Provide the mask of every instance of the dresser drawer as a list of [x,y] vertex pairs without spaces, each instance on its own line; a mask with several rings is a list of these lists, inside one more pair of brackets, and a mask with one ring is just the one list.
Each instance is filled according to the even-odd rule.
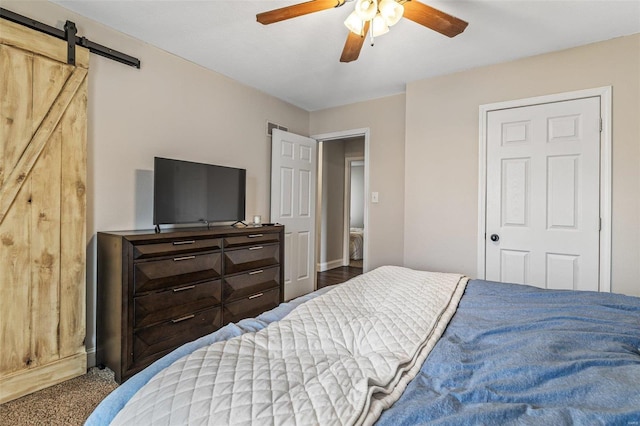
[[223,323],[236,322],[242,319],[250,317],[254,317],[262,313],[275,307],[279,304],[279,289],[276,288],[265,292],[260,292],[250,296],[224,305]]
[[133,259],[142,259],[152,257],[157,257],[169,255],[172,256],[198,251],[212,250],[219,250],[222,246],[222,239],[218,238],[214,239],[190,239],[186,238],[169,242],[146,244],[138,244],[133,247]]
[[271,243],[275,243],[279,242],[279,233],[266,233],[268,232],[262,233],[257,230],[256,231],[247,235],[228,237],[224,239],[224,244],[225,248],[230,248],[251,245]]
[[224,252],[224,260],[225,274],[230,274],[257,269],[280,264],[280,245],[275,244],[273,245],[254,245],[246,248],[230,250]]
[[201,255],[178,256],[163,260],[140,262],[135,263],[134,268],[134,288],[136,294],[143,292],[162,290],[171,287],[175,287],[199,281],[218,278],[221,274],[221,253],[210,253]]
[[217,330],[221,325],[221,309],[219,307],[186,315],[149,327],[135,331],[133,337],[133,363],[136,364],[143,361],[147,364],[164,355],[168,352],[185,343],[196,339]]
[[221,304],[222,285],[221,280],[216,280],[197,284],[186,285],[167,290],[138,297],[134,299],[134,328],[144,327],[150,325],[160,322],[182,317],[191,313],[203,310]]
[[223,287],[223,294],[225,302],[227,302],[247,297],[257,293],[271,289],[280,285],[280,267],[270,267],[272,268],[260,269],[249,272],[245,272],[231,277],[225,277]]

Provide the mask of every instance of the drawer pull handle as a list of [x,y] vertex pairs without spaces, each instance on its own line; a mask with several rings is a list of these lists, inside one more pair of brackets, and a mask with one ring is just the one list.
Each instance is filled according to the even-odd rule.
[[195,259],[195,256],[184,256],[186,257],[180,257],[172,259],[175,261],[181,261],[186,260]]
[[173,289],[173,291],[174,293],[186,290],[194,289],[195,287],[195,285],[189,285],[191,286],[187,286],[179,288]]
[[192,314],[177,319],[171,320],[173,324],[180,322],[194,318],[195,316],[196,315]]
[[263,296],[263,293],[258,293],[254,295],[248,297],[248,299],[252,299],[257,298]]
[[264,272],[263,270],[259,270],[255,271],[249,272],[249,275],[253,275],[260,274]]
[[263,249],[263,246],[252,246],[254,247],[250,247],[249,250],[258,250]]
[[190,240],[186,241],[176,241],[171,244],[175,245],[179,245],[194,244],[195,242],[195,240]]
[[254,238],[263,237],[263,234],[252,234],[247,236],[249,237],[247,238]]

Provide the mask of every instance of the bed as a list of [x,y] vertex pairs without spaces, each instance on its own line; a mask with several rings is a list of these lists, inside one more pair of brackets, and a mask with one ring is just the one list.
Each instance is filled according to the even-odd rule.
[[[418,354],[402,365],[400,374],[391,374],[394,387],[390,388],[378,377],[365,379],[370,388],[365,394],[366,406],[373,409],[373,415],[353,416],[347,411],[348,422],[334,417],[318,418],[272,417],[271,424],[377,424],[381,425],[540,424],[610,424],[631,425],[640,423],[640,298],[607,293],[545,290],[528,286],[464,279],[448,273],[451,283],[449,296],[425,295],[430,312],[432,299],[442,298],[444,306],[435,309],[435,327],[430,329],[428,338],[418,345]],[[193,398],[192,388],[204,385],[209,390],[208,377],[189,374],[189,368],[168,373],[187,360],[231,342],[252,338],[291,322],[315,305],[324,306],[325,300],[333,304],[342,287],[361,291],[369,287],[371,275],[383,289],[398,286],[404,280],[423,277],[406,268],[382,267],[340,285],[326,288],[286,303],[255,318],[228,325],[210,335],[183,346],[124,383],[104,400],[86,421],[90,425],[125,424],[133,417],[122,417],[136,401],[144,407],[157,404],[136,419],[151,424],[211,424],[228,423],[251,424],[254,414],[251,410],[263,402],[264,390],[253,395],[244,407],[246,417],[199,417],[195,413],[212,411],[221,400],[196,396],[193,408],[185,408],[187,399]],[[315,403],[315,395],[295,400],[307,408]],[[359,311],[351,322],[371,322],[367,314]],[[186,378],[181,386],[164,386],[177,376]],[[363,295],[355,297],[350,308],[367,303]],[[362,334],[349,335],[346,342],[363,340]],[[254,377],[270,373],[264,369],[258,369]],[[361,328],[375,334],[377,326]],[[385,337],[389,341],[404,325]],[[421,299],[413,287],[411,299]],[[244,375],[240,370],[233,373],[238,380]],[[296,382],[291,389],[304,385]],[[272,415],[278,411],[269,406]],[[243,393],[231,394],[232,399]]]
[[355,228],[351,227],[350,230],[350,240],[349,251],[351,260],[361,260],[363,257],[363,248],[364,228]]

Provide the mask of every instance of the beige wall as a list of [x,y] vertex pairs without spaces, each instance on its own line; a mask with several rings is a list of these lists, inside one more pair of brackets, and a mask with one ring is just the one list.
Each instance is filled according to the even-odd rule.
[[308,135],[309,113],[291,105],[89,20],[51,3],[2,0],[2,7],[59,28],[68,20],[75,21],[79,34],[91,40],[139,58],[143,64],[140,70],[91,54],[88,101],[89,115],[88,155],[87,280],[87,348],[90,353],[95,346],[95,236],[97,231],[152,228],[153,176],[153,156],[159,156],[247,168],[247,217],[260,213],[266,222],[269,216],[270,154],[270,139],[266,135],[266,120],[286,126],[293,132]]
[[368,264],[371,269],[384,264],[406,265],[436,270],[459,271],[475,276],[477,218],[478,108],[480,104],[613,84],[613,157],[614,164],[613,213],[613,291],[640,295],[640,204],[640,82],[640,35],[409,84],[405,94],[310,113],[84,18],[48,2],[3,0],[2,7],[60,28],[66,19],[76,22],[80,35],[141,59],[143,67],[139,70],[91,54],[89,101],[87,257],[87,347],[90,354],[95,345],[95,236],[97,231],[150,228],[152,223],[153,156],[164,156],[247,168],[247,217],[260,213],[266,219],[269,215],[269,184],[270,140],[265,135],[265,121],[276,122],[303,136],[363,128],[370,128],[369,160],[370,190],[380,193],[380,202],[372,205],[369,194]]
[[365,154],[364,149],[364,137],[358,137],[345,140],[345,156],[353,157],[357,157],[359,156],[364,157]]
[[476,276],[478,193],[478,126],[479,106],[484,104],[611,85],[613,89],[613,167],[612,291],[640,296],[640,151],[640,34],[585,46],[411,83],[407,86],[405,165],[405,224],[404,243],[405,265],[432,270],[455,271]]
[[370,128],[369,157],[370,190],[379,192],[379,203],[372,204],[368,195],[368,251],[366,260],[370,269],[386,264],[403,265],[404,185],[404,165],[405,159],[404,150],[405,128],[405,96],[402,94],[350,105],[311,112],[310,123],[310,134],[313,135],[364,128]]

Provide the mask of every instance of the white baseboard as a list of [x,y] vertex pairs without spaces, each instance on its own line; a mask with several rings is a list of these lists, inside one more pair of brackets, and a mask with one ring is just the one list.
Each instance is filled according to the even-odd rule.
[[317,264],[317,268],[318,272],[322,272],[339,267],[344,266],[343,261],[342,259],[338,259],[327,262]]

